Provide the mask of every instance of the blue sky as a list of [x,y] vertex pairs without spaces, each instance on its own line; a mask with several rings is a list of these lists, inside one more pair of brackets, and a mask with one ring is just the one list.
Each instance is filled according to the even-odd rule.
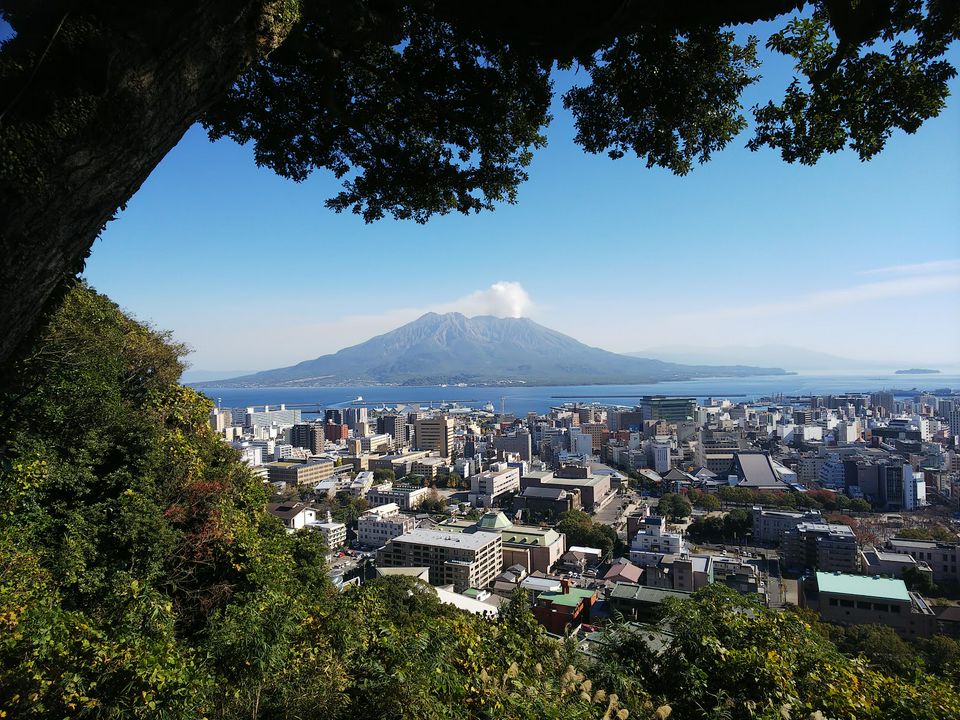
[[[482,215],[438,217],[424,226],[387,220],[369,226],[352,214],[337,215],[322,205],[340,186],[324,171],[298,185],[255,167],[251,150],[227,141],[209,143],[200,127],[189,131],[96,244],[85,274],[92,284],[138,316],[169,330],[192,347],[194,368],[242,370],[281,366],[336,350],[406,322],[426,310],[525,315],[590,344],[621,352],[678,344],[714,346],[784,343],[865,360],[894,358],[929,364],[957,363],[960,350],[960,100],[952,96],[946,111],[912,136],[894,135],[882,156],[863,164],[851,151],[828,157],[812,168],[785,164],[774,151],[747,152],[745,135],[685,178],[646,168],[641,161],[585,155],[573,142],[572,120],[557,103],[546,149],[537,154],[517,203]],[[792,72],[783,58],[767,58],[763,81],[744,97],[745,106],[780,95]],[[559,91],[577,78],[565,74],[556,78]]]

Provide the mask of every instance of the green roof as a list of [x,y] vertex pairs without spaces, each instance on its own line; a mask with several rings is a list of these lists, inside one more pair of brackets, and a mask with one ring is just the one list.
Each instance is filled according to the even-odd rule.
[[583,600],[593,597],[597,591],[595,590],[576,588],[571,587],[568,592],[545,592],[540,594],[538,598],[548,600],[557,605],[575,607]]
[[503,513],[498,511],[491,511],[484,514],[477,523],[478,528],[489,529],[502,529],[509,528],[513,525]]
[[816,576],[818,588],[820,592],[902,601],[911,601],[904,580],[861,575],[817,572]]

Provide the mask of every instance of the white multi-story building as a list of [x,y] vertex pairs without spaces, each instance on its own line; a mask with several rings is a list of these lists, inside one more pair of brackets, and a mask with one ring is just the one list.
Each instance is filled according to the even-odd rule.
[[377,548],[381,547],[394,538],[414,530],[416,523],[415,516],[402,514],[399,507],[396,503],[390,503],[372,508],[361,515],[358,521],[358,541],[362,546]]
[[475,506],[492,507],[502,495],[512,492],[520,492],[520,469],[516,467],[509,467],[502,463],[496,464],[489,470],[471,477],[471,488],[468,498],[470,503]]
[[492,532],[467,533],[417,529],[392,539],[383,547],[378,550],[376,562],[378,567],[429,567],[430,583],[438,585],[453,584],[455,592],[462,592],[468,588],[485,589],[502,570],[503,545],[500,534]]
[[371,471],[362,471],[352,480],[348,489],[351,495],[355,497],[365,497],[374,484],[374,473]]
[[912,472],[912,467],[908,465],[904,465],[904,486],[903,497],[904,509],[909,510],[915,510],[927,504],[926,501],[926,486],[923,473],[917,472]]
[[671,469],[671,442],[669,438],[665,438],[657,437],[652,444],[652,450],[654,469],[657,473],[665,473]]
[[575,427],[570,429],[568,434],[570,447],[570,451],[575,454],[583,454],[589,457],[593,452],[593,438],[591,434],[584,432],[579,427]]
[[331,513],[328,510],[326,521],[308,523],[306,527],[320,532],[323,536],[328,548],[331,552],[345,546],[347,537],[345,524],[332,521]]
[[431,492],[430,488],[422,487],[414,487],[396,486],[388,482],[371,488],[367,493],[366,498],[370,506],[377,506],[395,502],[403,510],[409,510],[417,508],[424,499],[429,496]]
[[382,433],[367,436],[360,438],[361,451],[370,453],[385,452],[390,450],[393,439],[390,434]]
[[681,533],[668,532],[666,528],[666,521],[664,517],[652,515],[644,518],[640,529],[632,541],[629,556],[630,561],[640,566],[645,567],[655,566],[663,559],[664,555],[680,553],[685,550],[685,544]]

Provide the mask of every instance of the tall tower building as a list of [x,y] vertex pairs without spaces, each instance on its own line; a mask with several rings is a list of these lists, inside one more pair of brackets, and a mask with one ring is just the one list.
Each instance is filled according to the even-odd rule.
[[454,420],[443,415],[432,418],[418,419],[415,424],[416,445],[418,449],[438,451],[442,457],[450,457],[453,448],[454,430]]

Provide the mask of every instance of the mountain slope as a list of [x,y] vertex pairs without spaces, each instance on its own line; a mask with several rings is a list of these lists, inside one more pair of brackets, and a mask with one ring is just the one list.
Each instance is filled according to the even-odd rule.
[[703,377],[783,374],[783,369],[740,366],[688,366],[646,358],[628,357],[585,345],[568,336],[542,326],[526,318],[467,317],[459,313],[427,313],[411,323],[352,347],[289,367],[265,371],[204,385],[241,386],[404,384],[477,383],[580,384],[635,383]]

